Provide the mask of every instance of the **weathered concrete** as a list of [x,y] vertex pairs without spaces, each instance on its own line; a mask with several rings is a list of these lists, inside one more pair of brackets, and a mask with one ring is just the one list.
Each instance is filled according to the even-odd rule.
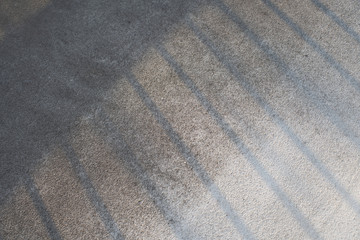
[[0,5],[0,142],[0,239],[272,239],[360,239],[360,128],[358,123],[360,118],[360,3],[350,0],[319,0],[295,1],[269,0],[245,1],[223,0],[195,1],[96,1],[3,1]]

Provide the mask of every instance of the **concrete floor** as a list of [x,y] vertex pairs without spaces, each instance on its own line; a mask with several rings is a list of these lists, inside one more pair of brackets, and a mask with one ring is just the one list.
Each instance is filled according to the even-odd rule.
[[337,239],[360,239],[360,2],[353,0],[201,0],[195,1],[159,0],[1,0],[0,8],[0,239]]

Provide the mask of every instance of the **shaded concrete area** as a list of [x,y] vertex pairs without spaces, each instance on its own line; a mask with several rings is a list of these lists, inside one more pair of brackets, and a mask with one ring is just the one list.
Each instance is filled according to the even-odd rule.
[[104,93],[112,87],[123,70],[129,68],[134,62],[152,42],[157,40],[173,23],[178,21],[187,11],[187,3],[126,2],[111,1],[103,2],[91,1],[87,2],[73,1],[54,1],[39,14],[27,20],[28,23],[5,36],[1,44],[1,108],[3,112],[1,116],[1,131],[2,151],[1,185],[6,187],[15,183],[42,154],[60,138],[68,133],[69,127],[75,124],[76,119],[93,106],[102,101]]
[[0,143],[0,239],[360,239],[360,126],[360,40],[360,3],[350,0],[333,1],[329,0],[285,1],[277,0],[237,1],[233,0],[185,1],[110,1],[55,1],[3,1],[0,6]]

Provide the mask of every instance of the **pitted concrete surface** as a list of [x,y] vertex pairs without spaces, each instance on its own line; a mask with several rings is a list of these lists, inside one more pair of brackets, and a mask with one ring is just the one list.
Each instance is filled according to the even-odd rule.
[[264,0],[133,1],[63,0],[2,0],[0,7],[0,239],[360,239],[360,3],[354,0],[308,0],[304,1]]

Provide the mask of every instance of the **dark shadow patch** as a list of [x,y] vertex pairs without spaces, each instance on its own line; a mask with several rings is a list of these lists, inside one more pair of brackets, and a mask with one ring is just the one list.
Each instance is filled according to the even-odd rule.
[[54,144],[60,144],[62,137],[70,133],[69,129],[75,125],[78,118],[89,111],[93,105],[101,103],[104,95],[114,84],[124,71],[136,63],[150,45],[156,42],[165,34],[189,11],[197,7],[200,2],[171,0],[166,2],[160,1],[131,0],[119,1],[111,0],[65,1],[55,0],[36,15],[30,18],[21,26],[9,26],[10,30],[0,43],[0,107],[1,111],[0,120],[0,204],[4,202],[22,177],[36,166],[39,160]]

